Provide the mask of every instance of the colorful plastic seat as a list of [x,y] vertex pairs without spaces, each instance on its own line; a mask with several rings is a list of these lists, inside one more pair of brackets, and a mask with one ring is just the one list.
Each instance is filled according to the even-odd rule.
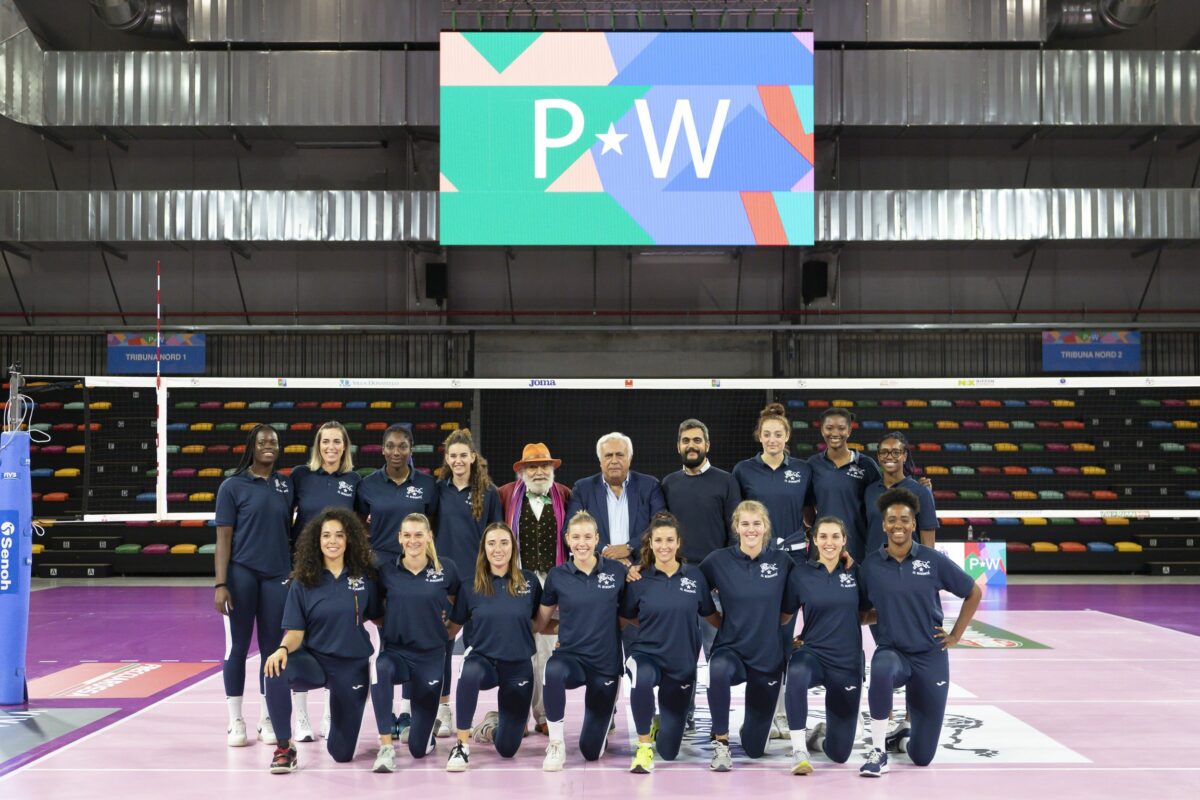
[[415,401],[407,400],[401,400],[399,401],[394,401],[392,406],[396,409],[413,409],[417,407],[417,403]]
[[1091,493],[1092,498],[1099,500],[1104,500],[1108,501],[1117,500],[1118,496],[1115,492],[1108,490],[1093,490]]
[[165,429],[169,432],[180,432],[187,431],[189,427],[188,423],[181,423],[168,423]]
[[120,554],[135,554],[140,553],[142,549],[141,545],[133,543],[124,543],[117,546],[114,550],[115,553]]
[[955,500],[958,496],[958,492],[947,490],[934,490],[932,493],[935,500]]
[[166,447],[166,451],[168,455],[174,454],[178,454],[180,451],[180,446],[176,445],[168,444]]
[[958,421],[948,420],[937,420],[936,425],[937,429],[948,430],[958,429],[960,427]]
[[1027,501],[1037,500],[1038,496],[1036,492],[1027,490],[1015,490],[1011,493],[1014,500]]
[[169,554],[170,550],[169,546],[163,543],[147,544],[142,550],[142,554],[147,555],[164,555]]
[[961,428],[972,430],[985,429],[986,425],[982,421],[974,420],[964,420],[961,424]]
[[1011,517],[999,517],[995,519],[995,524],[999,526],[1018,526],[1021,524],[1019,518]]
[[1106,553],[1116,552],[1116,548],[1113,544],[1106,542],[1094,541],[1088,543],[1089,552]]
[[1064,420],[1062,423],[1062,428],[1066,430],[1081,430],[1086,428],[1086,424],[1084,422],[1077,420]]
[[1060,551],[1065,552],[1078,553],[1087,552],[1088,548],[1083,543],[1071,541],[1064,541],[1059,543]]
[[1130,519],[1126,517],[1106,517],[1102,520],[1106,526],[1130,526]]
[[1056,429],[1061,428],[1061,423],[1055,420],[1038,420],[1035,424],[1038,429]]
[[452,431],[460,429],[460,424],[457,422],[445,422],[440,425],[440,429],[444,431]]
[[223,408],[223,403],[216,401],[203,401],[194,406],[198,410],[215,410]]
[[171,470],[170,475],[171,477],[182,478],[191,478],[196,477],[197,470],[193,468],[179,468]]
[[437,423],[431,422],[420,422],[422,423],[417,423],[413,426],[415,430],[437,430]]
[[979,407],[988,407],[992,408],[1001,407],[1002,403],[997,400],[987,399],[983,399],[978,401]]
[[1070,452],[1071,448],[1068,444],[1060,442],[1050,442],[1046,444],[1046,450],[1049,452]]
[[168,503],[179,503],[186,502],[188,498],[188,494],[185,492],[169,492],[167,495],[167,499]]
[[1001,475],[1002,472],[1001,468],[991,465],[982,465],[977,468],[978,475]]
[[946,475],[950,474],[950,470],[942,466],[931,466],[924,467],[925,474],[932,476],[937,475]]
[[284,421],[269,422],[267,427],[270,427],[280,434],[287,431],[289,427],[289,423]]
[[1104,523],[1102,518],[1079,517],[1076,521],[1078,525],[1095,526],[1102,526]]
[[1030,466],[1029,471],[1031,475],[1045,476],[1054,474],[1054,470],[1048,466]]
[[205,527],[206,523],[204,520],[183,520],[179,523],[181,527]]
[[1075,442],[1070,445],[1073,452],[1094,452],[1096,448],[1094,444],[1081,442]]
[[993,450],[993,446],[989,443],[979,442],[974,442],[969,445],[971,452],[989,452]]
[[[216,445],[210,445],[206,447],[206,453],[211,454],[224,454],[232,452],[232,446],[225,444],[218,444]],[[240,446],[244,449],[244,445],[240,445]]]
[[30,470],[30,477],[35,479],[42,478],[49,478],[54,476],[55,472],[53,468],[39,468]]
[[1119,541],[1115,543],[1116,552],[1127,553],[1139,553],[1144,551],[1142,545],[1134,542],[1124,541]]
[[329,410],[334,410],[343,408],[343,403],[340,401],[324,401],[319,404],[319,408]]
[[86,453],[86,445],[73,445],[66,448],[66,454],[75,455],[81,455]]
[[1065,465],[1063,466],[1059,466],[1055,468],[1055,473],[1061,475],[1080,475],[1080,469],[1073,466]]
[[414,444],[411,451],[415,454],[430,454],[434,452],[434,447],[430,444]]
[[941,517],[939,520],[943,527],[958,527],[965,526],[967,523],[965,519],[952,517]]
[[994,445],[994,449],[998,452],[1018,452],[1019,448],[1016,443],[1001,442]]
[[986,428],[993,430],[1006,430],[1010,428],[1010,424],[1006,421],[1002,420],[990,420],[986,421]]
[[357,400],[355,401],[349,401],[345,403],[345,408],[351,410],[367,409],[368,405],[367,401]]
[[1160,449],[1166,452],[1184,452],[1187,448],[1182,444],[1171,442],[1164,442],[1160,444]]
[[53,503],[57,503],[66,502],[69,498],[69,494],[66,492],[52,492],[48,493],[44,493],[41,498],[42,502]]
[[213,431],[214,427],[214,423],[210,422],[199,422],[191,424],[189,429],[192,431],[205,432]]
[[223,473],[220,468],[204,468],[197,471],[197,477],[204,478],[217,478],[221,477]]
[[914,420],[909,423],[911,428],[915,430],[923,430],[932,429],[935,427],[933,422],[926,420]]
[[174,408],[181,410],[187,410],[196,409],[198,405],[196,401],[182,401],[174,404]]
[[1010,492],[1001,490],[989,490],[985,492],[985,498],[989,500],[1005,501],[1013,499]]
[[1058,408],[1074,408],[1076,404],[1074,400],[1066,399],[1055,399],[1051,401],[1051,406]]
[[977,402],[972,399],[959,399],[954,401],[954,406],[962,408],[965,407],[973,407],[977,406]]
[[976,490],[959,490],[958,495],[959,499],[968,500],[980,500],[984,498],[983,492]]
[[1017,399],[1007,399],[1002,402],[1005,407],[1024,407],[1028,404],[1023,400]]
[[1172,467],[1174,474],[1191,475],[1195,475],[1199,472],[1196,467],[1189,465],[1175,465]]
[[944,450],[948,452],[963,452],[968,450],[968,447],[964,443],[948,442],[943,445]]
[[1166,399],[1161,402],[1164,407],[1183,407],[1187,405],[1186,401],[1181,400],[1177,399]]
[[1088,500],[1092,499],[1091,493],[1083,490],[1069,490],[1065,492],[1066,499],[1071,500]]
[[[832,407],[839,408],[852,408],[854,404],[853,400],[839,399],[832,400]],[[445,407],[448,408],[455,407],[462,408],[461,401],[448,401]],[[459,403],[459,406],[451,406],[451,403]]]
[[878,401],[871,399],[861,399],[857,401],[857,406],[860,408],[874,408],[879,406]]
[[1038,553],[1049,553],[1058,552],[1059,550],[1058,546],[1054,543],[1041,541],[1036,541],[1031,544],[1033,552]]
[[[884,422],[877,420],[865,420],[860,423],[861,427],[865,429],[881,430],[885,428]],[[820,427],[819,422],[814,425],[814,427]]]
[[135,500],[138,502],[147,502],[152,503],[156,501],[156,492],[145,492],[136,495]]
[[262,424],[258,422],[247,422],[239,425],[239,430],[244,432],[248,432],[252,430]]
[[904,406],[903,401],[895,399],[886,399],[880,401],[880,407],[889,408],[899,408]]
[[317,401],[296,401],[294,407],[296,410],[309,409],[314,409],[318,408],[319,404]]
[[1022,517],[1021,520],[1022,524],[1026,526],[1046,526],[1048,523],[1047,519],[1042,517]]
[[1032,408],[1043,408],[1050,407],[1050,402],[1044,399],[1036,398],[1028,400],[1027,405]]
[[170,554],[195,554],[198,549],[198,545],[187,543],[173,545],[170,549]]
[[953,475],[959,475],[963,476],[975,474],[975,470],[973,467],[964,465],[955,465],[950,468],[950,470]]
[[1006,548],[1009,553],[1019,552],[1020,553],[1024,553],[1031,552],[1032,548],[1028,543],[1011,541],[1007,543]]
[[66,453],[66,447],[62,445],[46,445],[41,448],[41,453],[47,455],[58,455]]
[[59,423],[51,426],[51,431],[60,432],[75,431],[75,423]]
[[181,447],[180,452],[188,455],[201,454],[205,452],[205,445],[189,445]]
[[1027,475],[1029,471],[1026,467],[1017,465],[1011,465],[1003,467],[1003,474],[1013,476]]
[[1057,490],[1039,490],[1038,493],[1039,499],[1046,500],[1063,500],[1064,497],[1063,493]]
[[293,444],[285,446],[284,453],[289,454],[302,454],[307,452],[307,447],[302,444]]
[[85,403],[77,401],[75,402],[69,402],[63,405],[63,409],[69,411],[81,411],[85,409]]
[[247,408],[247,402],[243,401],[229,401],[224,403],[222,407],[226,410],[243,410]]
[[[419,403],[419,408],[426,410],[440,409],[442,405],[440,401],[433,400],[429,401],[423,401]],[[828,405],[827,401],[813,400],[809,402],[809,406],[814,408],[821,407],[827,407]]]
[[368,408],[373,409],[383,410],[392,408],[392,402],[384,400],[385,401],[371,401]]
[[1025,420],[1013,420],[1010,426],[1014,429],[1027,430],[1035,428],[1035,424],[1031,421]]
[[1200,490],[1196,489],[1189,489],[1184,492],[1186,498],[1193,500],[1200,500]]
[[1152,429],[1171,429],[1174,427],[1170,421],[1164,420],[1148,420],[1148,426]]
[[1178,429],[1183,429],[1192,430],[1198,428],[1198,422],[1191,420],[1174,420],[1174,427]]
[[274,409],[293,409],[295,405],[294,401],[275,401],[270,404],[270,407]]
[[382,453],[382,445],[376,444],[362,445],[360,450],[363,455],[374,455]]
[[979,526],[991,525],[995,521],[991,518],[977,517],[967,518],[968,525]]
[[201,555],[210,555],[215,554],[216,546],[214,543],[205,544],[200,546],[197,552]]
[[314,430],[314,423],[310,422],[298,422],[290,424],[289,430],[294,431],[308,432]]

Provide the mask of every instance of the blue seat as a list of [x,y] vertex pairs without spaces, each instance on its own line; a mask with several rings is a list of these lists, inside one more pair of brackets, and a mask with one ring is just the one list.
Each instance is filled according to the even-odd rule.
[[1043,476],[1056,474],[1055,473],[1054,469],[1046,466],[1030,466],[1028,468],[1030,475],[1041,475]]
[[788,408],[804,408],[807,406],[806,401],[802,400],[788,400],[786,404]]
[[344,408],[349,409],[365,409],[368,405],[366,401],[349,401],[345,403]]
[[32,469],[30,473],[31,478],[39,478],[54,477],[54,469],[47,468]]
[[1017,518],[997,517],[994,524],[999,525],[1016,526],[1021,524],[1021,520]]
[[1089,552],[1115,552],[1116,548],[1113,544],[1105,542],[1089,542],[1087,545]]
[[145,493],[141,493],[136,496],[136,501],[141,502],[150,502],[152,503],[156,501],[156,492],[147,492]]
[[952,442],[948,442],[943,445],[943,450],[951,452],[961,452],[966,451],[969,449],[965,444]]
[[1185,494],[1189,499],[1200,500],[1200,490],[1191,489],[1185,491]]
[[186,431],[189,430],[189,423],[178,422],[180,423],[169,423],[166,427],[167,431],[172,432]]
[[1150,420],[1148,424],[1151,429],[1173,429],[1174,427],[1172,422],[1164,420]]
[[1003,400],[1003,405],[1006,407],[1024,407],[1027,405],[1025,401],[1016,399]]
[[292,409],[295,405],[293,401],[276,401],[271,404],[271,408],[278,409]]
[[882,429],[885,427],[884,422],[877,420],[865,420],[861,422],[861,427],[865,429]]

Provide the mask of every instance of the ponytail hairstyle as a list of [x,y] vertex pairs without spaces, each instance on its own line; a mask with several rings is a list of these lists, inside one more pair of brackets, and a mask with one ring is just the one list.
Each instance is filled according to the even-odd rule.
[[491,568],[486,553],[486,540],[489,533],[498,530],[504,531],[512,543],[512,554],[510,558],[508,572],[508,592],[515,597],[526,589],[526,580],[519,566],[516,538],[511,528],[505,522],[493,522],[486,527],[481,538],[479,550],[477,556],[473,588],[476,593],[483,596],[494,596]]
[[765,422],[774,420],[779,422],[785,427],[786,438],[790,439],[791,431],[791,424],[787,417],[784,406],[780,403],[776,402],[772,402],[763,408],[756,423],[753,433],[754,442],[759,443],[763,425]]
[[913,458],[913,452],[906,436],[903,432],[896,430],[890,430],[880,440],[880,447],[886,440],[893,440],[897,441],[904,447],[906,454],[906,458],[903,467],[903,475],[906,477],[912,477],[918,474],[919,470]]
[[248,470],[254,464],[254,454],[257,436],[261,432],[265,430],[269,431],[279,439],[277,431],[270,425],[261,423],[256,425],[250,431],[247,438],[244,451],[235,469],[235,474],[240,474]]
[[654,532],[664,529],[671,529],[675,532],[677,543],[676,559],[680,564],[685,563],[682,555],[683,541],[678,519],[668,511],[661,511],[656,513],[643,533],[639,553],[639,562],[642,569],[647,569],[653,566],[656,560],[652,547],[652,540]]
[[[472,515],[476,521],[482,519],[487,492],[493,484],[488,471],[488,463],[475,447],[470,429],[456,429],[444,440],[443,448],[446,452],[452,445],[459,444],[466,445],[475,458],[470,467],[469,478],[471,509]],[[449,464],[444,454],[443,465],[437,469],[436,476],[441,479],[451,480]]]
[[421,524],[429,535],[425,549],[425,554],[435,571],[442,571],[441,563],[438,557],[431,524],[429,518],[425,515],[421,513],[410,513],[401,521],[401,528],[406,523],[413,522],[417,522]]

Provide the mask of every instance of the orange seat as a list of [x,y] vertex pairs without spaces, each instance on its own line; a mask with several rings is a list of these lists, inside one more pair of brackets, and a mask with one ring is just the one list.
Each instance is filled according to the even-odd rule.
[[1087,546],[1081,543],[1072,541],[1065,541],[1059,543],[1060,550],[1063,552],[1073,552],[1077,553],[1082,552],[1087,552]]
[[44,493],[40,499],[44,502],[64,502],[68,500],[69,494],[65,492],[52,492],[48,493]]
[[181,527],[205,527],[207,521],[201,520],[183,520],[179,523]]
[[387,429],[388,424],[384,422],[369,422],[364,426],[364,430],[373,431],[382,431]]

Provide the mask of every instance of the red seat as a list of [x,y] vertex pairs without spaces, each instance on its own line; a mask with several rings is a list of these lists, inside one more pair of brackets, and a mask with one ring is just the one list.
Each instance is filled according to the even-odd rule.
[[1102,500],[1115,500],[1119,498],[1116,493],[1108,490],[1095,490],[1091,492],[1093,499]]
[[1002,474],[1002,470],[998,467],[985,465],[977,468],[977,473],[983,475],[997,475]]
[[978,402],[979,407],[1000,407],[1003,405],[1000,401],[988,399],[985,399]]
[[1028,469],[1022,466],[1005,466],[1002,472],[1006,475],[1028,475]]
[[923,442],[916,445],[919,452],[937,452],[942,450],[942,447],[939,443]]
[[957,494],[955,491],[941,490],[936,490],[932,492],[935,500],[953,500],[957,498]]
[[1006,545],[1007,552],[1020,552],[1024,553],[1032,551],[1032,547],[1028,544],[1023,542],[1008,541]]
[[974,407],[977,405],[976,401],[967,399],[961,400],[955,400],[953,404],[957,407]]
[[1059,547],[1062,552],[1073,552],[1078,553],[1083,552],[1087,552],[1087,546],[1081,543],[1072,541],[1059,542]]
[[1073,500],[1089,500],[1093,498],[1090,492],[1081,490],[1070,490],[1065,493],[1066,499]]
[[1049,420],[1041,420],[1036,422],[1036,427],[1044,429],[1056,429],[1061,427],[1059,421]]
[[294,407],[297,409],[313,409],[317,408],[319,404],[315,401],[297,401]]

